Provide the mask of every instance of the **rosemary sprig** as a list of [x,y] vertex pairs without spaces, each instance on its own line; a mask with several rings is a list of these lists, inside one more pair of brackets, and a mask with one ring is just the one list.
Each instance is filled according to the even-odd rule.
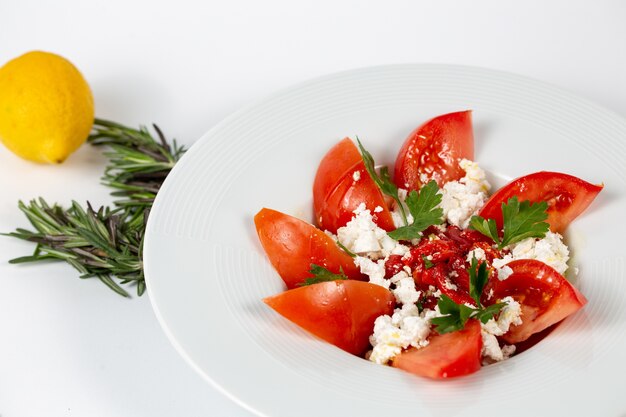
[[118,198],[113,204],[128,208],[132,211],[150,207],[165,178],[176,163],[185,152],[185,148],[180,146],[173,139],[171,147],[158,126],[153,124],[154,129],[158,137],[158,142],[144,126],[134,129],[107,120],[95,119],[93,131],[88,140],[92,144],[97,146],[108,145],[109,149],[103,154],[110,159],[103,177],[103,184],[117,190],[111,193]]
[[106,120],[96,119],[89,140],[93,145],[108,145],[109,149],[103,153],[110,159],[102,179],[104,184],[114,189],[112,195],[119,198],[114,200],[115,208],[102,207],[96,211],[88,201],[85,208],[74,201],[67,210],[56,204],[50,206],[42,197],[27,204],[20,201],[17,206],[26,216],[36,231],[20,229],[5,235],[36,243],[35,252],[31,255],[14,259],[8,262],[16,264],[48,260],[64,260],[80,272],[80,278],[96,277],[111,289],[122,296],[129,295],[120,285],[135,283],[138,295],[143,295],[145,288],[142,255],[143,241],[146,222],[155,197],[167,175],[186,150],[173,141],[171,147],[159,128],[153,125],[158,137],[158,142],[145,127],[134,129]]
[[146,290],[141,259],[141,251],[145,220],[143,214],[134,218],[126,218],[122,209],[110,210],[107,206],[95,211],[88,202],[86,210],[73,200],[70,208],[64,209],[57,205],[50,206],[43,198],[32,201],[27,205],[20,201],[17,206],[27,217],[36,231],[20,229],[6,235],[38,244],[33,255],[13,259],[8,262],[15,264],[45,260],[64,260],[80,272],[80,278],[96,277],[119,295],[129,296],[110,276],[117,276],[121,284],[136,282],[139,296]]

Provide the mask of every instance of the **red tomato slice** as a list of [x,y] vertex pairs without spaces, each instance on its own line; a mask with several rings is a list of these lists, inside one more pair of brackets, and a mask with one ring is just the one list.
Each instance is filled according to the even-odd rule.
[[319,207],[325,200],[338,183],[340,179],[344,177],[346,173],[353,171],[355,166],[362,161],[361,154],[350,138],[344,138],[327,152],[320,163],[314,181],[313,187],[314,205],[316,213]]
[[[325,200],[317,214],[319,224],[322,229],[328,230],[334,233],[341,227],[346,225],[354,216],[354,212],[362,202],[369,209],[373,217],[373,221],[380,227],[388,231],[394,230],[395,226],[394,222],[385,200],[379,188],[371,178],[366,170],[363,161],[352,170],[348,172],[331,193]],[[353,172],[359,172],[360,178],[355,181],[353,177]],[[382,208],[382,211],[376,212],[377,207]]]
[[255,224],[259,238],[272,264],[289,289],[294,288],[313,275],[309,272],[311,264],[320,265],[335,273],[339,273],[341,267],[348,277],[352,279],[359,279],[363,277],[350,256],[338,247],[332,238],[313,226],[299,219],[274,210],[263,208],[254,218]]
[[[383,194],[369,175],[366,169],[360,154],[354,143],[350,139],[346,138],[330,150],[321,161],[314,181],[313,194],[315,216],[319,227],[334,233],[354,216],[353,212],[362,202],[370,210],[376,223],[385,230],[394,230],[395,226]],[[376,207],[381,207],[382,211],[375,213]]]
[[370,347],[369,336],[373,332],[374,322],[379,315],[392,314],[396,299],[390,291],[378,285],[357,281],[339,281],[325,282],[290,290],[263,300],[267,304],[281,315],[322,339],[352,354],[361,355]]
[[504,282],[497,279],[492,280],[495,299],[501,299],[507,296],[513,297],[521,306],[523,324],[512,327],[502,338],[508,343],[516,343],[526,340],[533,334],[537,333],[562,320],[584,306],[587,301],[584,296],[553,268],[538,260],[517,260],[506,264],[514,271]]
[[428,345],[420,349],[412,348],[395,357],[391,365],[419,376],[423,376],[436,379],[460,376],[470,374],[479,370],[481,366],[480,360],[482,347],[481,326],[477,320],[472,319],[468,321],[463,330],[441,335],[436,334],[432,336]]
[[443,115],[433,118],[416,129],[408,136],[399,152],[395,164],[394,181],[397,186],[410,190],[417,190],[433,178],[441,188],[446,182],[461,179],[465,174],[458,162],[463,158],[473,160],[474,156],[474,150],[471,111],[463,111]]
[[554,172],[541,171],[515,179],[491,196],[479,213],[482,217],[494,219],[498,225],[498,229],[502,229],[502,214],[501,205],[513,196],[517,196],[519,201],[529,200],[533,203],[544,201],[548,202],[548,222],[552,231],[561,232],[579,215],[588,207],[602,189],[604,185],[595,185],[571,175]]

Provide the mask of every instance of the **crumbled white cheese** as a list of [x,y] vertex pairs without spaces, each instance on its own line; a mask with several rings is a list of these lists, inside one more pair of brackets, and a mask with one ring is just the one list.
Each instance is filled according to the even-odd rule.
[[408,305],[417,303],[420,297],[420,292],[416,290],[415,283],[412,277],[402,270],[388,280],[396,286],[392,291],[396,299],[397,303]]
[[529,238],[507,247],[512,252],[499,259],[494,259],[492,265],[497,269],[501,268],[508,263],[514,260],[523,259],[535,259],[545,263],[557,270],[560,274],[564,274],[568,267],[567,262],[569,259],[569,252],[568,247],[563,243],[561,234],[548,231],[543,239]]
[[426,292],[426,296],[431,296],[436,298],[440,298],[441,296],[441,290],[432,285],[429,285],[428,291]]
[[360,268],[360,272],[369,277],[369,281],[370,283],[382,286],[385,288],[389,289],[390,285],[390,281],[385,278],[385,260],[381,259],[377,261],[374,261],[366,257],[356,256],[354,260],[355,265]]
[[458,290],[458,287],[448,279],[446,278],[443,282],[443,286],[447,289],[449,290],[456,291]]
[[383,211],[384,209],[380,206],[376,206],[374,210],[374,213],[379,213]]
[[467,260],[467,262],[471,264],[473,258],[476,258],[477,261],[482,261],[486,260],[486,255],[485,251],[481,248],[478,247],[468,252],[466,260]]
[[489,333],[483,330],[481,331],[482,343],[482,347],[481,356],[483,357],[490,358],[496,361],[500,361],[504,359],[502,351],[500,347],[497,339],[495,335]]
[[441,315],[437,307],[433,310],[426,309],[420,313],[416,304],[419,300],[421,293],[416,289],[414,279],[403,270],[387,280],[393,286],[392,291],[400,307],[395,309],[392,316],[386,315],[379,316],[375,321],[373,334],[369,337],[373,348],[367,359],[380,364],[385,364],[394,357],[410,346],[418,348],[426,346],[429,342],[427,340],[431,330],[431,319]]
[[370,338],[373,349],[369,356],[369,360],[379,364],[385,364],[394,357],[410,346],[418,348],[426,346],[429,342],[427,339],[431,331],[431,327],[430,323],[431,319],[440,315],[439,311],[426,309],[420,314],[415,304],[404,304],[401,308],[397,308],[391,317],[387,315],[380,316],[375,320],[374,331]]
[[477,213],[484,204],[487,198],[487,194],[491,187],[486,178],[485,172],[474,162],[466,159],[462,159],[459,164],[466,173],[464,177],[457,181],[451,181],[445,184],[442,190],[442,201],[440,206],[443,210],[445,219],[451,224],[455,225],[462,228],[467,228],[471,217]]
[[497,269],[503,268],[505,265],[514,260],[515,260],[511,254],[506,254],[501,258],[494,258],[492,262],[492,266]]
[[372,259],[376,259],[383,258],[391,254],[403,255],[409,251],[408,247],[389,237],[385,230],[377,226],[374,222],[370,210],[366,209],[365,204],[361,203],[354,212],[355,216],[343,227],[340,227],[337,231],[337,238],[340,243],[353,253],[366,256]]
[[354,171],[352,176],[354,181],[359,181],[361,177],[361,172],[357,170],[358,171]]
[[514,354],[516,350],[516,346],[514,345],[503,345],[501,349],[503,355],[503,359],[507,359]]
[[507,279],[512,273],[513,275],[513,271],[509,266],[505,265],[500,268],[495,269],[497,270],[497,276],[498,280],[503,281]]
[[[521,313],[521,307],[519,303],[515,301],[511,296],[502,298],[501,302],[507,303],[499,313],[497,320],[493,318],[486,323],[481,323],[481,334],[483,342],[482,356],[497,361],[505,360],[505,354],[499,346],[496,336],[501,336],[509,331],[511,325],[518,325],[522,324]],[[513,353],[510,347],[506,349],[508,356]]]

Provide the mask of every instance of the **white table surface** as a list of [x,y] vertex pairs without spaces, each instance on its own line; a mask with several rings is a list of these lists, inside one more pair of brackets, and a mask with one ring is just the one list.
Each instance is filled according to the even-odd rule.
[[[625,1],[537,1],[515,2],[491,1],[293,1],[283,0],[214,2],[181,0],[173,2],[115,0],[99,1],[59,0],[52,2],[0,0],[0,63],[33,49],[53,51],[66,56],[78,66],[92,86],[98,116],[129,124],[157,122],[167,134],[189,145],[228,114],[278,89],[312,77],[355,67],[404,62],[434,62],[473,65],[511,71],[559,85],[626,117],[626,48]],[[7,264],[9,259],[31,253],[31,244],[0,236],[0,417],[40,416],[248,416],[252,415],[211,387],[182,360],[161,331],[147,296],[122,299],[94,280],[78,280],[76,271],[61,263],[19,266]],[[41,196],[66,205],[72,199],[100,204],[109,203],[108,190],[98,184],[105,160],[97,149],[85,146],[60,166],[43,166],[21,161],[0,145],[0,232],[29,225],[15,202]]]

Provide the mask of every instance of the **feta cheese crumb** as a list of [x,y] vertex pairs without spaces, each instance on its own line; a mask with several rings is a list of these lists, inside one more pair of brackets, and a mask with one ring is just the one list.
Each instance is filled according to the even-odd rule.
[[389,279],[391,283],[395,284],[395,287],[392,291],[396,299],[397,303],[400,303],[404,305],[416,304],[420,297],[420,292],[416,290],[415,283],[412,277],[407,274],[404,270],[402,270]]
[[374,222],[371,213],[362,202],[354,212],[354,216],[346,225],[337,230],[337,238],[340,243],[353,253],[375,259],[383,258],[391,254],[405,255],[410,249],[388,236],[385,230],[377,226]]
[[516,350],[516,346],[514,345],[504,345],[501,349],[503,355],[503,359],[507,359],[514,354]]
[[[507,247],[512,252],[499,259],[494,259],[492,265],[497,269],[501,268],[508,263],[514,260],[523,259],[535,259],[545,263],[557,270],[560,274],[564,274],[568,267],[567,263],[569,259],[569,248],[563,243],[561,234],[548,231],[543,239],[528,238]],[[498,278],[502,280],[499,274]]]
[[377,261],[374,261],[366,257],[356,256],[354,259],[355,265],[360,268],[360,272],[369,277],[369,282],[373,284],[379,285],[385,288],[389,289],[390,285],[390,281],[385,278],[385,262],[383,258]]
[[[501,336],[509,331],[511,325],[518,325],[522,324],[521,313],[521,307],[519,303],[515,301],[512,297],[509,296],[502,299],[507,305],[503,307],[498,316],[497,320],[493,318],[486,323],[481,323],[481,334],[483,342],[482,356],[496,361],[500,361],[511,355],[514,351],[511,347],[507,348],[506,352],[503,352],[498,343],[496,336]],[[506,357],[505,353],[509,354]]]
[[359,181],[361,177],[361,172],[357,170],[358,171],[354,171],[352,176],[354,181]]
[[449,290],[456,291],[458,290],[458,287],[448,279],[445,279],[443,282],[443,286],[447,289]]
[[467,228],[471,217],[476,214],[486,201],[488,192],[491,186],[486,179],[485,172],[479,167],[477,163],[466,159],[462,159],[459,164],[466,173],[464,177],[457,181],[451,181],[445,184],[442,190],[442,198],[441,207],[444,213],[444,217],[449,223],[462,228]]
[[405,304],[400,308],[396,309],[391,317],[387,315],[380,316],[375,320],[374,331],[370,338],[373,349],[368,359],[373,362],[380,364],[385,364],[394,357],[410,346],[418,348],[426,346],[429,342],[427,339],[431,330],[430,320],[440,315],[439,310],[425,310],[420,314],[415,304]]
[[507,279],[512,273],[513,275],[513,270],[508,266],[505,265],[500,268],[496,268],[497,273],[497,276],[498,280],[503,281]]
[[497,269],[503,268],[505,265],[514,260],[515,260],[511,254],[506,254],[501,258],[494,258],[492,262],[492,266]]
[[486,260],[486,255],[485,251],[481,248],[476,248],[468,252],[467,259],[466,257],[467,262],[471,264],[472,259],[475,257],[477,261]]

